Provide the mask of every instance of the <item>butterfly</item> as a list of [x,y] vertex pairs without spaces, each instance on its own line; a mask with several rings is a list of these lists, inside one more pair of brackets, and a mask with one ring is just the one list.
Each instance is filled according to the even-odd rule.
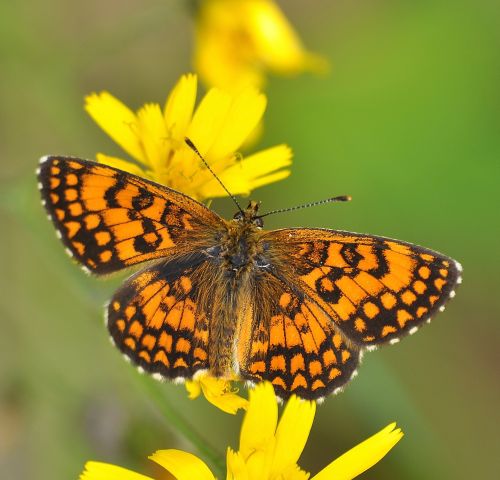
[[68,253],[90,273],[106,275],[146,262],[144,267],[124,282],[107,305],[107,327],[116,346],[140,368],[158,378],[185,379],[207,371],[215,377],[230,378],[236,376],[250,382],[271,381],[278,396],[286,399],[292,394],[308,399],[319,399],[339,390],[356,374],[363,352],[385,344],[392,344],[409,334],[413,334],[452,298],[462,270],[458,262],[437,252],[405,242],[382,237],[318,228],[291,228],[266,231],[258,211],[259,204],[253,201],[228,221],[194,199],[164,186],[106,165],[71,157],[50,156],[42,158],[38,174],[43,202]]

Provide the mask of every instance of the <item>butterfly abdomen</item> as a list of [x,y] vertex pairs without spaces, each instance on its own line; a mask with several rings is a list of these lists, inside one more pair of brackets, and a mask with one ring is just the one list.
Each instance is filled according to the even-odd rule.
[[236,318],[237,300],[238,292],[234,285],[221,279],[214,292],[215,296],[212,313],[209,337],[209,366],[211,374],[218,377],[230,378],[234,370],[233,359],[233,348],[237,326]]

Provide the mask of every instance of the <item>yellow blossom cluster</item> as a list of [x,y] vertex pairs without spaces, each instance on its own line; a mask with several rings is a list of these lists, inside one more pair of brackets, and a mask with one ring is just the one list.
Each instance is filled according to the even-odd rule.
[[[247,411],[241,428],[239,451],[227,448],[227,480],[309,480],[310,474],[299,467],[297,463],[307,441],[315,415],[316,404],[293,396],[288,401],[278,421],[278,406],[272,385],[266,381],[251,390]],[[393,423],[353,448],[332,462],[314,476],[310,480],[351,480],[371,467],[384,457],[402,437],[402,431]],[[216,480],[215,476],[201,459],[190,453],[174,449],[156,451],[150,458],[178,480]],[[87,463],[79,480],[153,480],[152,478],[114,465],[93,461]]]

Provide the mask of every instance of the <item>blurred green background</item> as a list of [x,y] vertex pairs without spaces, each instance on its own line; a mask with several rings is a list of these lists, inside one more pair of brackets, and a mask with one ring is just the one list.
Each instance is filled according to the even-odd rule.
[[[266,227],[318,226],[372,233],[411,241],[456,257],[464,266],[464,282],[455,299],[431,325],[397,345],[366,355],[359,377],[340,395],[328,399],[319,411],[300,464],[314,473],[329,461],[395,419],[407,435],[385,459],[361,478],[448,479],[497,478],[499,467],[499,308],[498,295],[500,51],[499,4],[489,0],[438,0],[428,1],[382,0],[300,2],[295,0],[280,3],[310,49],[323,53],[333,62],[332,73],[326,77],[271,78],[267,91],[269,101],[261,147],[286,141],[296,153],[291,178],[253,193],[269,210],[339,194],[351,194],[355,201],[270,217]],[[0,4],[0,198],[1,234],[0,317],[0,477],[7,479],[76,479],[87,459],[112,462],[147,473],[152,471],[146,456],[157,449],[177,447],[196,452],[165,419],[160,402],[149,395],[148,381],[127,364],[110,344],[102,320],[102,306],[122,279],[90,279],[67,258],[40,206],[34,172],[39,156],[52,152],[93,158],[96,152],[122,153],[82,111],[83,95],[105,88],[135,109],[148,100],[162,102],[181,73],[191,71],[192,24],[183,1],[156,0],[96,1],[30,0]],[[236,448],[241,418],[221,413],[203,399],[188,401],[183,387],[166,384],[158,390],[222,453],[228,444]],[[230,215],[235,208],[225,199],[213,203],[219,214]]]

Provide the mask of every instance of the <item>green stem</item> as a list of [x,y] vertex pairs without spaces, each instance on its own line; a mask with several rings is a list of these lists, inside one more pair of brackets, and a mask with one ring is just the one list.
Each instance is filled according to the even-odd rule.
[[225,478],[225,461],[223,456],[220,452],[210,445],[208,441],[198,433],[192,425],[184,418],[179,413],[167,398],[161,388],[161,384],[147,376],[141,375],[139,378],[148,392],[155,401],[159,409],[168,421],[169,425],[173,427],[196,448],[198,452],[206,458],[212,465],[216,471],[216,478]]

